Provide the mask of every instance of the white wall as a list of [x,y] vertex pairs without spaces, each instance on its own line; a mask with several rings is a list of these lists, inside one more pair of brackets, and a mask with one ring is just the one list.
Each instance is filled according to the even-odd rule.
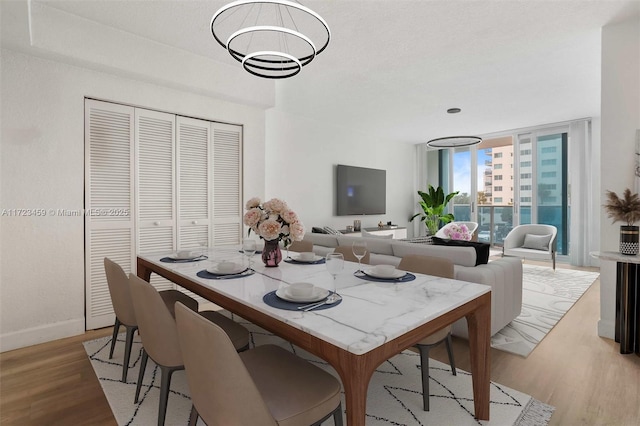
[[[267,112],[266,143],[266,198],[283,198],[301,218],[309,233],[312,226],[330,226],[337,229],[343,229],[348,225],[352,225],[354,219],[360,219],[363,227],[376,227],[379,221],[390,221],[406,228],[417,204],[417,195],[414,188],[415,146],[410,144],[396,144],[391,150],[387,141],[376,140],[362,134],[357,129],[336,127],[327,122],[320,122],[272,109]],[[387,181],[386,192],[386,214],[365,216],[336,216],[335,169],[336,164],[348,165],[386,170]]]
[[[190,93],[94,71],[3,49],[1,71],[2,129],[0,183],[0,209],[83,209],[84,202],[84,97],[92,97],[186,115],[244,125],[245,163],[244,192],[261,195],[264,191],[264,110],[222,101]],[[2,351],[84,332],[84,223],[82,217],[17,217],[5,215],[1,217],[0,331]]]
[[[610,190],[620,194],[626,188],[634,189],[635,145],[636,129],[640,129],[640,18],[603,27],[602,34],[601,162],[601,205],[605,203],[605,191]],[[615,319],[615,262],[601,262],[601,315],[598,327],[598,335],[613,338]],[[619,227],[621,223],[612,224],[601,207],[601,251],[619,251]]]

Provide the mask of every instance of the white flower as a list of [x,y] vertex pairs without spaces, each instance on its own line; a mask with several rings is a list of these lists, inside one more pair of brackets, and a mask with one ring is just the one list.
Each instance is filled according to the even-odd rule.
[[270,200],[266,202],[265,202],[263,206],[265,210],[274,213],[279,214],[283,212],[288,209],[286,202],[276,198],[274,198]]
[[249,209],[255,208],[259,206],[261,202],[260,198],[256,197],[255,197],[253,198],[252,198],[246,202],[246,210],[251,210]]
[[262,212],[259,208],[255,207],[249,210],[245,213],[243,221],[246,226],[251,227],[252,227],[257,224],[260,220],[262,216]]
[[260,236],[269,241],[277,239],[280,235],[281,227],[280,223],[275,220],[269,219],[259,224],[258,229]]

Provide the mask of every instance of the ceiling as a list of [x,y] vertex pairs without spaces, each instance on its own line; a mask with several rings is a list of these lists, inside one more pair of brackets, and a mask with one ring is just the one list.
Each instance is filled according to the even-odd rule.
[[[313,0],[302,3],[320,14],[330,26],[333,38],[327,49],[295,77],[276,82],[276,107],[280,110],[355,129],[365,135],[396,143],[420,143],[432,138],[457,134],[483,135],[513,129],[600,115],[600,30],[602,26],[640,15],[640,2],[636,0],[487,1]],[[34,0],[79,16],[237,67],[238,73],[244,73],[240,64],[212,39],[209,29],[212,14],[227,2],[223,1],[159,0],[94,0],[90,1]],[[461,107],[462,113],[449,115],[446,108]],[[274,84],[273,80],[264,80],[264,84]]]

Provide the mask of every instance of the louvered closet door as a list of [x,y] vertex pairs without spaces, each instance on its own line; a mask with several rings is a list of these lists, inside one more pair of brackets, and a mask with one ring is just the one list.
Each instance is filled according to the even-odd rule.
[[[136,251],[140,254],[159,252],[169,252],[176,249],[175,166],[174,156],[175,136],[175,115],[140,109],[135,109],[136,176],[137,214],[137,228]],[[172,283],[152,273],[151,283],[159,290],[175,287]]]
[[179,249],[199,248],[210,245],[210,214],[211,210],[210,195],[211,191],[210,158],[210,134],[211,122],[178,116],[177,121],[177,184],[178,228],[177,233]]
[[113,325],[115,317],[110,297],[104,269],[103,258],[107,257],[116,262],[128,273],[135,269],[133,204],[134,198],[133,174],[134,108],[91,100],[85,100],[85,212],[100,212],[100,215],[85,215],[85,244],[86,328],[92,329]]
[[213,139],[213,221],[213,245],[240,244],[242,237],[242,126],[217,123],[211,123]]

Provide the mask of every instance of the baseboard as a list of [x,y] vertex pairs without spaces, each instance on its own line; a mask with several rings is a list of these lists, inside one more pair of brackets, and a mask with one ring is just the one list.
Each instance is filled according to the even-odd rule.
[[84,318],[71,320],[54,323],[0,335],[0,352],[4,352],[41,343],[47,342],[84,333],[85,329],[85,322]]
[[598,321],[597,328],[598,336],[611,339],[615,339],[615,322],[601,319]]

